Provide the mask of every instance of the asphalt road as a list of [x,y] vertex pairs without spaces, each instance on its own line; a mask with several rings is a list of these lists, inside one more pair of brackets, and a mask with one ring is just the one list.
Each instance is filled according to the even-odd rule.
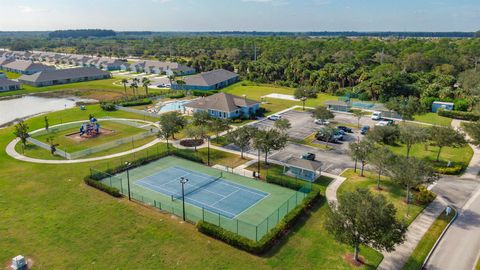
[[459,209],[459,216],[447,232],[432,256],[427,265],[427,270],[473,270],[477,259],[480,254],[480,186],[477,180],[460,179],[451,177],[447,178],[443,178],[432,191],[443,196]]

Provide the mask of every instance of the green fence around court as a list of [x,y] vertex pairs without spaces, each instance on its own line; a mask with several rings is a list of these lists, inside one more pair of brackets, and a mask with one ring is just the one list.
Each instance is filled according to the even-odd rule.
[[[190,222],[195,223],[199,221],[204,221],[213,224],[236,234],[258,242],[272,229],[291,211],[300,204],[308,195],[312,190],[312,183],[306,183],[280,206],[257,224],[253,224],[248,222],[243,221],[239,218],[230,219],[218,213],[207,210],[196,206],[186,208],[185,213],[185,219]],[[141,194],[130,192],[131,198],[136,201],[182,218],[183,217],[182,202],[181,200],[172,201],[167,198],[163,200],[150,198]],[[93,179],[98,179],[102,178],[103,183],[116,188],[125,196],[128,196],[128,187],[122,183],[122,179],[104,172],[91,168],[90,172]]]

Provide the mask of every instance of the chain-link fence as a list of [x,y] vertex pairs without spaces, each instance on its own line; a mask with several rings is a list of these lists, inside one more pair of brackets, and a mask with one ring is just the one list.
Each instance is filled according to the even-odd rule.
[[[195,223],[201,220],[213,224],[236,234],[258,242],[264,236],[280,222],[285,216],[302,202],[312,190],[312,183],[306,183],[288,199],[281,204],[278,208],[267,215],[266,218],[262,219],[256,224],[243,221],[239,218],[228,218],[219,213],[213,212],[203,208],[197,207],[189,207],[185,209],[185,219],[190,222]],[[159,198],[155,199],[148,195],[130,191],[131,198],[146,205],[148,205],[182,218],[183,217],[182,200],[173,201],[166,199],[160,199],[160,197],[167,197],[159,193]],[[124,196],[128,196],[128,187],[123,183],[121,178],[109,174],[92,168],[90,170],[92,179],[100,179],[105,184],[118,189]]]

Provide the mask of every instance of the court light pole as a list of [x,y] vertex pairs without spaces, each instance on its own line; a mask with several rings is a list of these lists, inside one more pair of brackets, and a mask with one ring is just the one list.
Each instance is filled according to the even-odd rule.
[[207,149],[208,147],[207,154],[207,165],[210,166],[210,136],[207,136],[207,142],[208,146]]
[[180,180],[180,182],[182,186],[182,201],[183,217],[183,221],[187,220],[185,218],[185,199],[184,186],[189,180],[187,178],[181,177]]
[[125,162],[127,175],[127,182],[128,194],[128,198],[130,202],[131,200],[131,196],[130,185],[129,170],[131,163],[127,162]]

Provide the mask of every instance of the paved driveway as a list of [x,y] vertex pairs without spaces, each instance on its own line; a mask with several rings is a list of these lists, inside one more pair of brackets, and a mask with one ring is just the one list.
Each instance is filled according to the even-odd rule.
[[[282,118],[289,120],[292,128],[288,130],[288,135],[293,138],[301,140],[307,137],[318,130],[321,127],[314,123],[313,119],[309,113],[305,112],[301,112],[293,110],[291,110],[281,114]],[[274,121],[268,119],[264,119],[254,124],[253,125],[259,128],[264,129],[269,129],[274,127]]]

